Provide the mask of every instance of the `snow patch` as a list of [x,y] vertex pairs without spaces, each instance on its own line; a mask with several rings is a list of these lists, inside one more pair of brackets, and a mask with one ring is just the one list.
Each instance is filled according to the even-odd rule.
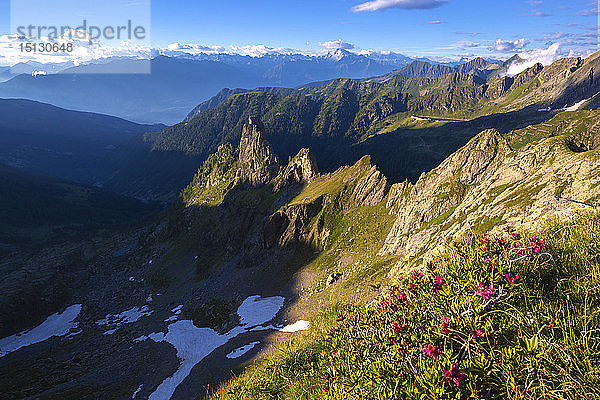
[[585,103],[591,100],[600,93],[597,93],[597,94],[593,96],[590,98],[582,100],[574,104],[573,106],[567,107],[561,110],[561,111],[565,111],[570,112],[579,110]]
[[[249,331],[254,327],[264,324],[272,320],[283,306],[284,298],[279,296],[263,298],[257,295],[248,297],[240,306],[237,311],[241,318],[240,325],[222,335],[209,328],[197,328],[191,320],[181,320],[169,325],[167,333],[159,332],[149,334],[147,338],[157,342],[168,342],[177,350],[177,355],[181,362],[179,369],[171,376],[163,381],[150,396],[148,400],[159,400],[171,398],[175,390],[190,373],[193,367],[216,349],[222,346],[235,337]],[[171,311],[176,312],[181,311],[181,308],[177,307]],[[144,337],[140,337],[135,341],[142,341]]]
[[284,299],[283,297],[278,296],[263,298],[257,295],[248,297],[240,306],[237,311],[241,318],[241,325],[249,328],[260,325],[273,319],[279,310],[283,307]]
[[180,315],[182,311],[183,305],[179,305],[171,310],[174,314],[174,315],[164,320],[164,322],[170,322],[177,321],[179,316]]
[[0,358],[23,347],[26,347],[36,343],[42,342],[54,336],[62,336],[66,335],[73,329],[78,328],[78,323],[74,322],[83,307],[80,303],[67,308],[66,310],[60,313],[50,315],[43,323],[30,330],[1,339],[0,340]]
[[307,330],[309,329],[310,323],[309,321],[301,320],[300,320],[292,324],[284,327],[279,331],[290,333]]
[[273,326],[275,325],[259,326],[254,327],[249,331],[277,330],[276,331],[288,333],[292,333],[300,331],[309,330],[310,321],[300,320],[292,324],[284,326]]
[[136,390],[133,394],[131,398],[134,399],[136,396],[141,390],[143,386],[143,384],[141,384]]
[[240,357],[245,354],[253,348],[258,344],[260,344],[260,342],[259,341],[255,341],[234,350],[225,356],[230,359],[235,359]]
[[171,310],[171,312],[176,313],[174,314],[179,315],[181,313],[183,306],[184,305],[180,305],[176,307]]
[[113,333],[124,324],[129,324],[135,322],[142,317],[150,315],[153,313],[146,304],[140,308],[136,306],[128,310],[122,312],[118,314],[109,314],[103,319],[96,321],[96,324],[103,326],[109,326],[112,328],[104,333],[106,335],[114,334]]

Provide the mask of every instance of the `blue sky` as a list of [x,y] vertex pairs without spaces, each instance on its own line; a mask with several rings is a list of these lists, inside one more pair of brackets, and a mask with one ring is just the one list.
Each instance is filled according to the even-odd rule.
[[[155,47],[163,47],[175,42],[219,46],[265,45],[271,47],[291,48],[305,51],[340,47],[356,50],[390,50],[413,56],[433,56],[452,57],[476,55],[493,56],[511,55],[516,52],[548,47],[554,43],[560,43],[561,51],[566,52],[572,49],[578,54],[588,53],[597,49],[598,0],[572,0],[568,2],[549,0],[376,0],[367,2],[358,0],[271,0],[262,1],[232,0],[211,1],[187,0],[175,1],[152,0],[152,42]],[[0,35],[10,33],[9,0],[0,0]]]

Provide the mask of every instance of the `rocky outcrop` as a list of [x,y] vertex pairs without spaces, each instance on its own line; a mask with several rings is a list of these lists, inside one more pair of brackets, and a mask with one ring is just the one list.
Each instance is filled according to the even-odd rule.
[[386,177],[378,170],[376,166],[372,166],[370,170],[366,176],[358,182],[352,194],[350,202],[352,207],[369,206],[374,206],[380,203],[384,198],[387,193],[388,185]]
[[573,65],[567,71],[563,71],[560,75],[563,79],[555,85],[552,92],[553,108],[558,108],[571,106],[585,99],[589,99],[597,96],[600,92],[600,52],[586,58],[581,64]]
[[490,82],[487,86],[485,94],[488,99],[494,99],[499,97],[507,93],[510,89],[514,82],[513,77],[507,76],[502,77],[494,80]]
[[311,202],[303,204],[295,204],[280,210],[270,216],[264,227],[263,234],[264,244],[267,249],[276,246],[284,247],[290,244],[297,243],[310,243],[315,233],[310,225],[311,220],[317,216],[321,210],[323,205],[323,198],[320,197]]
[[235,170],[235,164],[237,152],[228,142],[219,146],[217,152],[209,156],[194,178],[193,183],[201,185],[205,188],[208,188],[216,185],[228,177],[232,169]]
[[264,126],[261,120],[255,117],[250,117],[248,124],[243,127],[238,153],[238,170],[235,178],[248,181],[253,186],[258,186],[267,184],[278,175],[281,169],[281,165],[271,146],[264,138]]
[[275,186],[275,190],[278,190],[285,186],[296,183],[309,182],[318,176],[318,169],[316,159],[313,153],[310,149],[301,149],[297,155],[291,160],[281,173]]
[[[397,218],[381,249],[380,254],[393,254],[417,261],[429,254],[452,239],[468,232],[484,233],[506,225],[532,228],[551,215],[569,215],[576,209],[594,207],[600,198],[600,159],[596,151],[590,149],[594,135],[582,138],[569,132],[580,132],[582,120],[589,119],[589,126],[594,126],[598,116],[598,111],[588,111],[573,115],[573,122],[558,117],[547,124],[551,131],[558,130],[554,135],[526,145],[518,150],[512,150],[504,137],[493,129],[481,133],[430,173],[422,175],[416,184],[404,183],[393,185],[388,196],[387,206]],[[577,137],[580,142],[569,142],[570,138]]]
[[456,208],[464,199],[472,186],[477,184],[488,178],[490,174],[494,172],[502,162],[505,156],[511,151],[505,139],[495,130],[488,130],[481,133],[473,139],[464,147],[444,161],[439,167],[424,175],[413,185],[406,183],[397,184],[392,186],[386,207],[396,211],[398,216],[381,249],[381,254],[410,254],[426,234],[427,227],[430,222]]
[[536,64],[514,76],[514,80],[513,85],[514,88],[518,87],[528,82],[534,78],[541,73],[544,67],[541,63],[536,63]]

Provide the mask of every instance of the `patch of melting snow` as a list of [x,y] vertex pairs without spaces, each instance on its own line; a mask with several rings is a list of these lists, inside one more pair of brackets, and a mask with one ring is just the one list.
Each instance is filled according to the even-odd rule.
[[179,305],[171,310],[174,314],[174,315],[164,320],[164,322],[170,322],[177,321],[179,316],[180,315],[182,311],[183,305]]
[[259,341],[255,341],[234,350],[225,356],[230,359],[235,359],[240,357],[245,354],[253,348],[258,344],[260,344],[260,342]]
[[[249,331],[254,327],[264,324],[272,320],[283,306],[284,298],[279,296],[264,298],[257,296],[250,296],[240,306],[237,311],[241,318],[240,325],[222,335],[209,328],[197,328],[191,320],[181,320],[169,325],[167,333],[159,332],[149,334],[147,338],[157,342],[168,342],[177,350],[177,355],[181,362],[179,369],[171,376],[163,381],[150,396],[148,400],[162,400],[171,398],[176,389],[187,377],[195,365],[218,348],[222,346],[235,337]],[[135,340],[137,342],[145,340],[143,336]],[[181,311],[176,307],[173,312]]]
[[61,313],[52,314],[41,324],[30,330],[1,339],[0,340],[0,358],[23,347],[29,346],[36,343],[42,342],[54,336],[62,336],[66,335],[73,329],[78,328],[78,323],[74,322],[83,307],[80,303],[69,307]]
[[564,108],[563,110],[569,112],[575,111],[579,110],[580,107],[589,100],[591,99],[591,98],[589,99],[585,99],[580,101],[573,105],[574,106]]
[[274,330],[281,332],[290,333],[307,330],[309,329],[310,321],[300,320],[292,324],[284,326],[276,326],[272,325],[264,326],[257,326],[251,329],[251,331]]
[[131,398],[134,399],[136,396],[141,390],[143,386],[143,384],[141,384],[136,390],[133,394]]
[[81,330],[75,331],[73,332],[68,334],[68,335],[64,337],[66,338],[70,338],[68,339],[72,338],[77,335],[81,334],[84,331],[80,329]]
[[136,306],[128,310],[122,312],[118,314],[109,314],[103,319],[96,321],[96,324],[104,326],[109,326],[112,328],[104,333],[106,335],[110,335],[114,333],[119,328],[124,324],[129,324],[135,322],[142,317],[150,315],[153,313],[146,304],[140,308]]
[[171,312],[175,313],[175,315],[179,315],[181,313],[183,306],[184,305],[180,305],[176,307],[171,310]]
[[148,296],[146,300],[146,302],[152,302],[153,300],[152,294],[148,295]]
[[[260,296],[250,296],[240,306],[237,311],[241,318],[240,325],[250,328],[256,326],[263,324],[274,318],[277,313],[283,306],[284,298],[279,296],[270,297],[261,299]],[[265,317],[272,316],[269,318]]]
[[301,320],[298,321],[293,324],[289,325],[288,325],[280,329],[278,329],[282,332],[292,333],[295,332],[307,330],[309,329],[310,323],[309,321]]

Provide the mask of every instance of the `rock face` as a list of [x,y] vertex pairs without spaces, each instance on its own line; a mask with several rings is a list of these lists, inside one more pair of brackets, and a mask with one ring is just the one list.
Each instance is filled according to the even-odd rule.
[[351,203],[353,207],[368,206],[374,206],[380,203],[384,198],[387,193],[388,185],[386,177],[378,170],[376,166],[372,166],[369,172],[356,186],[351,197]]
[[[549,215],[568,215],[573,209],[591,207],[600,200],[600,155],[587,144],[594,144],[600,135],[597,125],[598,111],[580,111],[578,115],[573,115],[571,120],[558,116],[548,124],[553,132],[555,125],[560,132],[513,150],[506,139],[495,130],[488,130],[481,133],[431,172],[422,176],[416,184],[405,183],[393,185],[388,196],[387,206],[397,217],[381,249],[379,254],[395,254],[407,259],[427,254],[451,239],[468,232],[484,233],[494,228],[498,229],[504,225],[532,227]],[[584,128],[591,132],[582,140],[579,132]],[[585,147],[580,145],[574,150],[568,143],[584,143]],[[524,130],[538,132],[542,127],[524,128]],[[582,121],[588,121],[588,125],[582,126]]]
[[264,126],[261,120],[255,117],[250,117],[248,124],[243,127],[241,139],[238,152],[238,171],[237,178],[246,180],[253,186],[265,185],[278,175],[281,169],[281,165],[271,146],[264,140]]
[[198,172],[194,179],[194,182],[199,183],[201,182],[204,187],[208,188],[216,185],[228,176],[232,169],[235,169],[235,159],[237,154],[236,150],[228,143],[220,145],[216,153],[210,155]]
[[271,184],[275,192],[287,187],[310,181],[319,176],[315,155],[308,149],[303,149],[283,168],[269,143],[264,139],[264,127],[259,118],[250,117],[249,122],[243,128],[243,132],[239,147],[235,148],[229,143],[222,144],[214,154],[210,155],[196,174],[192,182],[182,193],[182,197],[186,205],[218,205],[229,191],[236,187],[246,186],[255,187]]
[[264,243],[266,248],[270,248],[276,246],[284,247],[289,244],[302,242],[307,243],[313,242],[315,238],[314,235],[307,231],[309,224],[313,218],[317,216],[322,209],[323,205],[323,198],[320,197],[310,203],[293,205],[284,210],[279,210],[270,217],[265,225],[263,232]]
[[481,182],[502,163],[503,158],[509,153],[510,149],[505,139],[495,130],[488,130],[483,132],[472,140],[464,147],[452,155],[437,168],[427,174],[422,176],[414,186],[406,183],[393,185],[387,207],[397,210],[398,216],[381,250],[381,254],[402,254],[418,245],[427,232],[423,228],[427,223],[452,210],[463,201],[470,186]]
[[280,178],[277,183],[275,189],[277,190],[287,185],[295,183],[308,182],[318,176],[318,171],[316,159],[314,155],[310,149],[301,149],[297,155],[292,159],[282,172]]

